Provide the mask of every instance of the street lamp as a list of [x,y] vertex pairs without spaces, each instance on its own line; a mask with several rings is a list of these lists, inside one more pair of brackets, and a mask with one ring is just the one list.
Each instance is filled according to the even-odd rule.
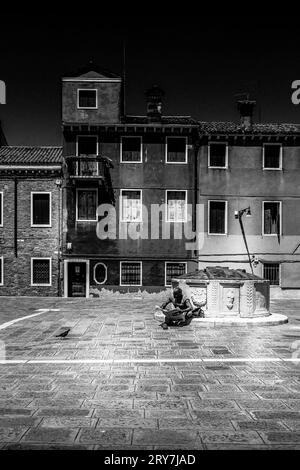
[[251,260],[247,242],[243,224],[242,218],[245,213],[246,215],[246,217],[251,217],[251,211],[250,206],[246,208],[238,211],[235,211],[235,218],[239,220],[239,222],[245,245],[252,274],[254,274],[253,269],[252,260]]

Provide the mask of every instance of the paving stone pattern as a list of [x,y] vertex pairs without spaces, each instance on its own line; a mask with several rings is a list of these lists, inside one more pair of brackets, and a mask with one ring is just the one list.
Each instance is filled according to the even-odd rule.
[[[272,303],[272,311],[289,316],[289,324],[270,327],[234,327],[201,325],[194,320],[189,326],[162,330],[153,318],[153,307],[156,303],[155,297],[148,299],[130,298],[116,299],[88,299],[1,298],[0,324],[35,312],[41,308],[56,309],[20,322],[0,331],[0,344],[5,345],[7,360],[46,360],[38,364],[0,364],[0,449],[191,449],[300,449],[300,362],[255,362],[256,358],[292,358],[296,341],[300,341],[300,311],[296,300],[277,300]],[[67,363],[75,359],[79,361],[89,359],[140,360],[132,363]],[[57,332],[66,325],[72,330],[66,339],[56,338]],[[158,362],[158,359],[185,359],[186,362]],[[253,359],[252,361],[230,362],[230,358]],[[192,362],[191,359],[212,359],[212,362]],[[64,363],[50,363],[61,359]],[[155,362],[142,362],[151,359]]]

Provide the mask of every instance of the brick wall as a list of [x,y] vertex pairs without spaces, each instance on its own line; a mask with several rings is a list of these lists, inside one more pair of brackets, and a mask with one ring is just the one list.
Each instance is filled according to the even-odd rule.
[[[59,190],[55,183],[56,179],[47,177],[29,178],[19,179],[17,184],[18,192],[17,245],[17,258],[15,254],[15,245],[14,224],[15,204],[14,200],[15,182],[13,178],[0,179],[0,192],[3,192],[3,227],[0,227],[0,257],[4,257],[4,285],[0,287],[0,295],[54,296],[58,296],[59,255],[59,211],[60,199]],[[31,227],[31,191],[51,191],[52,209],[52,226],[48,228],[37,228]],[[52,257],[52,286],[31,286],[31,257]]]

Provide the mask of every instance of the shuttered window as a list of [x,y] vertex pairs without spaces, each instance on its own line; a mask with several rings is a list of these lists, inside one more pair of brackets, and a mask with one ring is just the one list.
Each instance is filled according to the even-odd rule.
[[77,221],[97,221],[96,211],[97,213],[97,190],[83,189],[77,189]]

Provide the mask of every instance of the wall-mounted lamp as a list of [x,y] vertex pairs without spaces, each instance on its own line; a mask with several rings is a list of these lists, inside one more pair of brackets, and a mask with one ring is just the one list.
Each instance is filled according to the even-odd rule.
[[247,218],[252,216],[250,206],[249,207],[238,211],[235,211],[235,218],[237,219],[241,218],[245,213]]
[[56,183],[57,187],[60,187],[62,185],[62,181],[59,179],[57,179],[55,183]]

